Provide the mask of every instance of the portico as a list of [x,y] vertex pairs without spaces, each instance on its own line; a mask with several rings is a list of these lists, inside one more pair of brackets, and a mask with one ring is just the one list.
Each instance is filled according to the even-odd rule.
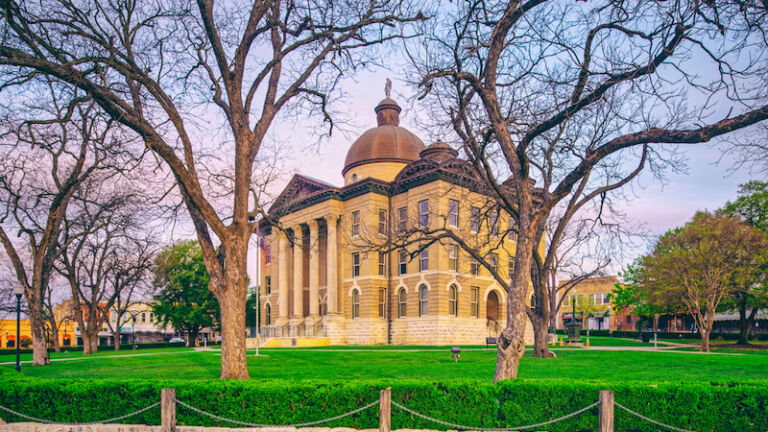
[[[272,279],[268,285],[278,287],[277,305],[270,304],[270,309],[278,311],[276,318],[261,328],[268,336],[286,337],[293,336],[324,336],[328,315],[338,314],[339,307],[338,232],[339,214],[329,213],[319,217],[312,217],[300,222],[291,221],[290,228],[283,230],[275,227],[267,228],[264,232],[264,243],[268,245],[276,245],[277,258],[273,264],[272,257],[265,259],[265,267],[271,266],[268,277],[276,276],[276,280]],[[264,292],[262,301],[269,304],[271,297],[269,292]],[[269,247],[270,255],[273,248]]]

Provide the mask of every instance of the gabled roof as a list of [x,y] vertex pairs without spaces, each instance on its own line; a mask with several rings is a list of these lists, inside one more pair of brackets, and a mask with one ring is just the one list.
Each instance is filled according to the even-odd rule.
[[338,193],[339,189],[323,181],[299,174],[295,174],[277,198],[269,210],[269,214],[277,216],[283,214],[294,205],[318,195],[328,192],[334,192]]

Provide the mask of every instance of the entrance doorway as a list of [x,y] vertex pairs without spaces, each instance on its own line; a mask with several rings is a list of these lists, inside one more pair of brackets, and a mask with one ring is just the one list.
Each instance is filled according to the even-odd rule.
[[488,320],[499,321],[500,312],[499,311],[499,299],[496,291],[492,290],[488,295],[486,305],[486,315]]

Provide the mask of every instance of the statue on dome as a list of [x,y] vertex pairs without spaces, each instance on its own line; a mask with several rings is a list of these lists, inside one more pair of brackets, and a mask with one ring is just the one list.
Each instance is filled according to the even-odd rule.
[[391,93],[392,83],[390,79],[388,77],[386,80],[385,88],[385,92],[386,98],[391,98]]

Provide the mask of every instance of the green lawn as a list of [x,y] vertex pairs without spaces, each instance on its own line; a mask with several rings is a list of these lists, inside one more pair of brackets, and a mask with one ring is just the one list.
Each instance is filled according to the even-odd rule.
[[[495,350],[482,347],[464,347],[459,363],[454,363],[447,347],[341,347],[331,348],[261,349],[261,357],[249,356],[249,372],[254,379],[316,380],[349,381],[364,379],[407,379],[446,380],[466,378],[490,381],[493,375],[496,355]],[[750,353],[731,355],[724,353],[707,354],[672,352],[614,351],[592,351],[578,348],[556,350],[557,359],[536,359],[528,354],[522,360],[519,372],[521,378],[571,378],[587,380],[642,381],[648,384],[660,382],[765,380],[768,376],[768,356]],[[43,377],[117,378],[121,377],[148,378],[216,379],[219,373],[220,351],[194,351],[176,348],[133,351],[105,352],[86,358],[76,353],[52,355],[52,358],[82,358],[78,360],[59,361],[45,367],[22,366],[22,374]],[[13,361],[12,356],[0,356],[0,362]],[[590,338],[593,344],[605,342],[596,338]],[[12,370],[13,365],[2,365],[6,371]],[[136,357],[124,357],[131,354],[144,354]]]

